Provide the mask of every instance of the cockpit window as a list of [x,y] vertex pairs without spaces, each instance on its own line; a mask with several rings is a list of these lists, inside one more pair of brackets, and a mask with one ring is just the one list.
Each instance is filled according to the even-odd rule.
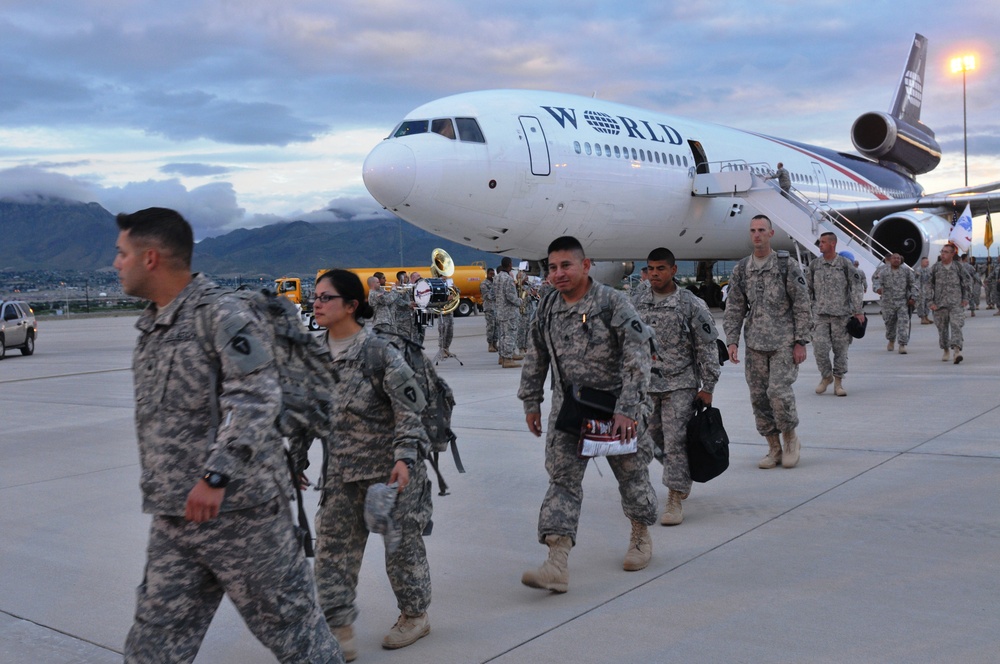
[[410,120],[402,122],[393,135],[393,137],[399,137],[428,132],[428,120]]
[[455,131],[452,122],[450,118],[444,118],[442,119],[436,119],[431,121],[431,131],[452,140],[455,140]]
[[477,121],[473,118],[456,118],[456,123],[458,127],[459,136],[462,141],[468,142],[485,143],[485,139]]

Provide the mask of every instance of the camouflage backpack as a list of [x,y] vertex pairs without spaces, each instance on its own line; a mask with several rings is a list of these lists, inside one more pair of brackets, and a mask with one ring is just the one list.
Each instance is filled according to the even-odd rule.
[[[331,431],[331,413],[333,405],[333,385],[335,377],[328,351],[304,326],[295,307],[290,300],[265,289],[260,291],[241,289],[233,291],[218,286],[204,295],[198,304],[197,328],[209,358],[214,356],[211,314],[213,304],[224,295],[238,296],[257,314],[269,336],[266,340],[272,351],[281,389],[281,409],[275,421],[276,430],[288,440],[287,460],[298,503],[298,533],[308,558],[313,556],[311,533],[302,502],[299,476],[308,466],[308,449],[315,438],[326,439]],[[211,434],[214,438],[220,420],[218,399],[211,403]],[[225,330],[227,326],[243,326],[243,320],[225,319],[220,324]],[[212,375],[212,391],[217,393],[220,367],[216,364],[216,370]],[[239,328],[226,331],[236,334]]]
[[417,381],[426,398],[426,406],[419,416],[430,441],[430,449],[423,452],[430,462],[437,476],[439,485],[439,495],[448,495],[448,487],[440,471],[438,462],[440,453],[450,449],[457,469],[461,474],[465,472],[456,444],[457,438],[451,427],[452,413],[456,403],[452,389],[435,370],[432,362],[427,359],[420,344],[395,333],[375,329],[374,342],[368,345],[364,372],[371,381],[375,374],[384,371],[382,356],[378,344],[389,344],[401,352],[406,362],[414,372]]

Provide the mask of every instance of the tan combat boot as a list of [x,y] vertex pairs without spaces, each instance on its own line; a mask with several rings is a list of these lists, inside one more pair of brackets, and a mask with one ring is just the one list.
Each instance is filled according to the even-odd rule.
[[644,569],[648,564],[651,558],[652,550],[652,540],[647,526],[633,520],[629,547],[624,559],[623,568],[626,571],[638,571]]
[[891,352],[894,350],[895,342],[894,340],[889,340],[887,346],[887,351]]
[[683,520],[682,505],[682,501],[688,497],[689,493],[684,493],[670,489],[665,509],[660,519],[660,523],[665,526],[671,526],[681,524]]
[[547,535],[544,540],[549,549],[547,559],[539,569],[523,572],[521,583],[530,587],[548,590],[559,593],[565,593],[568,589],[568,556],[572,545],[572,539],[568,536]]
[[382,640],[382,647],[386,649],[396,649],[408,646],[427,635],[430,631],[429,619],[426,612],[412,617],[402,612],[396,623]]
[[942,360],[943,362],[947,362],[951,359],[950,356],[950,350],[946,348],[943,352]]
[[504,358],[501,364],[502,368],[514,368],[522,366],[520,362],[515,359],[510,359]]
[[847,393],[845,389],[842,384],[842,377],[834,377],[834,392],[836,396],[840,397],[847,396]]
[[498,352],[496,347],[492,344],[488,344],[488,352],[493,353]]
[[792,468],[796,466],[799,461],[800,453],[800,442],[794,429],[793,429],[782,434],[784,441],[784,450],[782,456],[782,464],[784,468]]
[[906,354],[908,353],[906,344],[902,344],[899,346],[898,353],[901,354]]
[[954,364],[958,364],[963,361],[963,357],[960,349],[954,349],[953,352],[954,359],[953,360]]
[[825,393],[828,387],[833,381],[832,376],[824,376],[814,391],[818,394],[822,394]]
[[357,658],[358,653],[352,624],[344,626],[331,627],[331,631],[339,643],[346,663],[353,661]]
[[782,463],[782,452],[780,440],[778,435],[772,435],[766,437],[769,449],[767,454],[759,461],[758,466],[761,469],[771,469]]

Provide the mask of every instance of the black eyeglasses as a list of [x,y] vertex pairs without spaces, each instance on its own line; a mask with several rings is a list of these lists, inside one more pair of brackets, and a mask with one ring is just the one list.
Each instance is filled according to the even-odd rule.
[[320,302],[326,304],[330,302],[335,299],[344,299],[344,296],[339,295],[323,294],[319,294],[321,295],[316,295],[315,300]]

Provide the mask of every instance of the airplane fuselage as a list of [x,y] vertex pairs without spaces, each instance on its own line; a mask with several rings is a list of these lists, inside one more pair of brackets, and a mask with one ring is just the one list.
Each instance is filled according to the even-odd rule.
[[[733,258],[749,253],[748,223],[755,210],[741,198],[693,196],[696,174],[707,171],[748,170],[767,176],[780,161],[791,174],[794,188],[816,202],[834,207],[857,202],[920,197],[922,190],[915,180],[899,171],[862,158],[822,148],[590,98],[542,91],[501,90],[466,93],[437,100],[411,111],[391,135],[371,152],[364,165],[364,180],[373,196],[398,216],[433,233],[482,250],[529,258],[542,257],[550,240],[567,233],[579,237],[591,258],[609,260],[644,258],[654,246],[667,246],[681,259]],[[460,131],[439,131],[443,120],[453,121]],[[776,236],[776,246],[791,245],[787,239]],[[474,122],[481,132],[461,130]]]

